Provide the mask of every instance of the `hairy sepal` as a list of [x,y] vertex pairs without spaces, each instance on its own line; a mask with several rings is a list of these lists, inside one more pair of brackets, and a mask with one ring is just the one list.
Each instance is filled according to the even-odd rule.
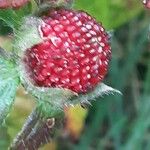
[[28,78],[22,78],[21,80],[23,84],[23,85],[28,92],[34,96],[37,102],[38,107],[38,111],[40,111],[41,115],[41,117],[47,118],[50,117],[54,117],[62,113],[63,113],[64,106],[66,106],[72,97],[77,96],[77,93],[74,92],[70,90],[61,88],[53,88],[37,87],[32,84]]
[[26,52],[26,49],[30,48],[35,45],[42,42],[43,40],[40,35],[39,28],[39,27],[42,22],[43,21],[39,18],[30,16],[31,17],[27,17],[23,19],[22,24],[22,25],[19,30],[17,30],[15,34],[14,49],[14,53],[21,58],[22,58],[22,55],[23,57],[25,50]]
[[[65,89],[51,88],[47,89],[46,96],[47,94],[47,100],[43,101],[44,100],[43,98],[44,98],[42,94],[41,97],[39,93],[39,100],[43,100],[39,102],[40,109],[39,109],[42,114],[42,116],[47,117],[55,117],[63,112],[64,107],[72,107],[78,104],[85,104],[90,105],[92,101],[99,97],[101,97],[105,95],[115,94],[121,94],[121,92],[117,90],[112,88],[113,87],[108,86],[103,83],[100,83],[94,90],[86,94],[82,94],[78,95],[69,90]],[[45,94],[44,92],[43,94]]]
[[120,91],[115,89],[111,87],[106,85],[107,84],[101,83],[99,83],[95,88],[93,91],[89,92],[86,94],[81,94],[77,96],[79,97],[74,97],[68,101],[70,103],[66,104],[67,106],[70,105],[75,105],[79,103],[83,104],[82,103],[90,104],[91,102],[92,101],[99,97],[101,97],[105,95],[115,94],[116,93],[121,94],[121,93]]
[[15,64],[14,66],[13,62],[6,60],[1,56],[0,57],[0,127],[9,113],[10,111],[10,110],[15,98],[16,92],[18,86],[20,81],[17,72],[16,74]]

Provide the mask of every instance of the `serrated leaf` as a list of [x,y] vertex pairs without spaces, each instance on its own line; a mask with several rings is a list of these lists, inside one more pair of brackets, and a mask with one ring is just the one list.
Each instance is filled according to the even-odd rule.
[[19,83],[19,79],[14,66],[12,62],[5,60],[0,56],[0,125],[1,125],[8,114],[13,103],[15,97],[16,91],[17,88]]

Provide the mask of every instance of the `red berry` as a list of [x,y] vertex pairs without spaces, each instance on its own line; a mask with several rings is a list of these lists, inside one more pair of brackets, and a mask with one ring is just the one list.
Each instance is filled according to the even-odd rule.
[[150,9],[150,0],[143,0],[143,4],[144,4],[146,8]]
[[0,8],[8,8],[10,4],[8,1],[9,0],[0,0]]
[[29,0],[0,0],[0,8],[6,9],[9,8],[16,8],[14,9],[19,8],[26,4]]
[[108,39],[109,38],[101,24],[97,23],[96,20],[86,13],[82,11],[77,11],[60,9],[58,10],[53,10],[45,17],[43,17],[43,21],[39,28],[39,32],[43,40],[43,42],[32,47],[26,50],[24,61],[27,71],[33,84],[40,87],[54,87],[65,88],[69,89],[78,93],[85,93],[94,88],[97,84],[103,80],[107,72],[109,62],[111,54],[111,49],[109,44]]

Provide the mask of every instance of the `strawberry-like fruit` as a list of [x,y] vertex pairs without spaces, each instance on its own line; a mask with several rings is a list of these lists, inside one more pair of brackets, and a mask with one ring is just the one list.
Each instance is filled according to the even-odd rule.
[[150,9],[150,0],[143,0],[143,4],[144,4],[146,8]]
[[29,0],[0,0],[0,7],[1,9],[5,9],[10,8],[17,9],[21,7],[26,4]]
[[109,38],[107,34],[101,24],[97,23],[96,20],[86,13],[82,11],[77,11],[65,9],[59,9],[50,11],[48,15],[42,18],[43,22],[39,25],[38,29],[41,37],[44,41],[27,49],[24,56],[23,61],[25,65],[26,71],[31,81],[35,86],[42,87],[53,87],[64,88],[69,89],[77,93],[85,93],[94,88],[97,84],[103,80],[107,72],[109,62],[111,54],[111,49],[109,43]]

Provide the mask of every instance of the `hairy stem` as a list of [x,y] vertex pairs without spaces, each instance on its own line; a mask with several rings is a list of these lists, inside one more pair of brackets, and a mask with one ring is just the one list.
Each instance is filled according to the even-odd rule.
[[[55,123],[55,119],[54,118],[51,118],[47,119],[43,121],[40,120],[37,124],[34,129],[31,133],[27,138],[25,141],[26,147],[29,149],[36,150],[43,145],[48,143],[54,135],[54,130],[53,128]],[[20,149],[22,146],[23,145],[20,145]]]
[[[55,134],[55,130],[54,125],[58,128],[62,123],[62,119],[54,119],[53,117],[47,118],[43,118],[39,111],[36,109],[34,109],[30,116],[28,118],[21,131],[17,136],[13,142],[10,148],[10,150],[37,150],[37,149],[45,144],[46,144],[53,138]],[[56,125],[55,123],[56,121]]]
[[[22,129],[15,139],[14,140],[10,148],[11,149],[13,150],[14,149],[21,143],[24,144],[25,139],[32,130],[37,122],[38,118],[39,118],[39,114],[37,113],[36,109],[34,109],[26,121]],[[25,148],[25,145],[24,146]]]

